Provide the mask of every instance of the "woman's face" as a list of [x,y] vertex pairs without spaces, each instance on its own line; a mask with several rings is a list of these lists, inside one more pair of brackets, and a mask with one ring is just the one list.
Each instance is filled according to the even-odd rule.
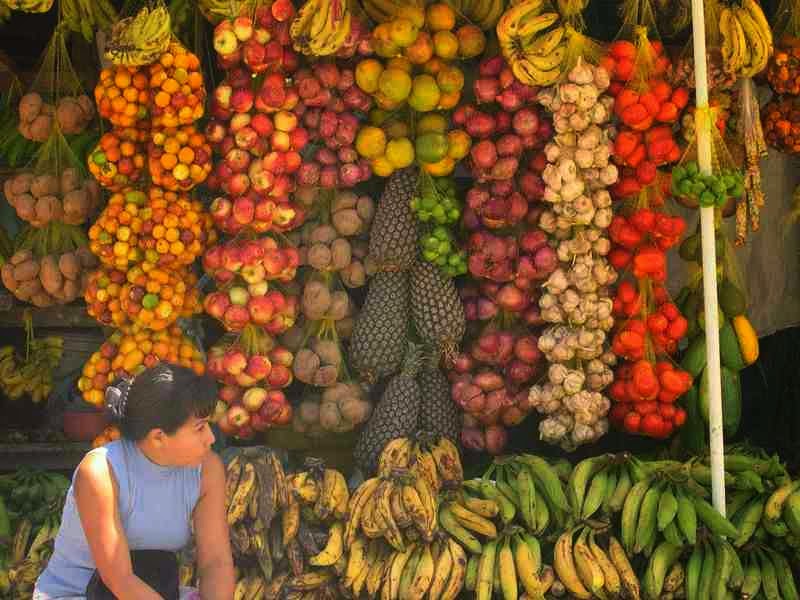
[[170,463],[176,466],[196,466],[202,463],[215,441],[215,437],[210,428],[208,418],[191,417],[172,434],[163,436],[163,450],[170,459]]

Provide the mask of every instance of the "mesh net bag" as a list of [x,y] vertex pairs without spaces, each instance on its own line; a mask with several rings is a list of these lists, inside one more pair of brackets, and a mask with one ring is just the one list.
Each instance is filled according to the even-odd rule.
[[57,27],[46,49],[37,75],[29,91],[19,101],[19,132],[28,139],[38,142],[46,141],[57,124],[63,135],[79,135],[92,126],[95,116],[94,105],[91,98],[86,94],[79,78],[71,62],[65,42],[65,31],[63,27]]
[[0,77],[9,81],[8,85],[4,91],[0,93],[0,163],[15,168],[27,163],[31,159],[37,148],[37,144],[20,133],[18,127],[19,123],[18,108],[20,99],[23,94],[22,84],[17,77],[4,63],[0,61]]

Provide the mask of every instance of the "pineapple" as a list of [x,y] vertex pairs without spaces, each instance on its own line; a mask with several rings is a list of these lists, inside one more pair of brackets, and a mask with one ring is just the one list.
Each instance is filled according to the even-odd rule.
[[402,371],[390,380],[370,418],[360,435],[354,451],[355,461],[367,477],[376,471],[379,455],[388,442],[399,437],[408,437],[417,432],[420,415],[422,396],[417,379],[419,364],[417,353],[412,347],[406,358]]
[[466,325],[464,307],[452,279],[444,275],[436,265],[426,261],[419,261],[413,268],[410,275],[410,295],[412,316],[417,332],[424,342],[435,350],[437,359],[443,355],[447,358],[454,356],[465,333]]
[[432,433],[437,437],[447,437],[456,445],[460,445],[461,419],[461,412],[451,397],[449,382],[440,369],[434,364],[424,369],[419,375],[419,384],[422,395],[422,403],[420,413],[420,429]]
[[361,380],[369,384],[394,373],[399,369],[408,346],[408,274],[404,272],[376,273],[369,282],[369,288],[364,305],[356,320],[351,337],[349,351],[351,365]]
[[390,176],[380,200],[370,232],[369,251],[369,261],[376,271],[406,271],[412,267],[417,255],[417,221],[410,204],[417,187],[417,169],[411,167],[397,171]]

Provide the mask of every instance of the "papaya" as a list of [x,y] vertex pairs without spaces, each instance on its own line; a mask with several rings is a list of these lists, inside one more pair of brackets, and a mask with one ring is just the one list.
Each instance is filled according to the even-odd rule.
[[721,282],[718,291],[719,305],[725,314],[732,317],[744,314],[746,310],[746,301],[743,293],[730,281],[726,279]]
[[735,330],[731,322],[726,322],[720,331],[719,335],[721,364],[735,372],[739,372],[747,365],[743,357]]
[[742,413],[741,386],[739,374],[726,367],[723,366],[721,370],[722,387],[723,431],[726,436],[732,436],[737,433],[740,425]]
[[733,318],[732,323],[743,359],[746,365],[751,365],[756,361],[759,355],[759,341],[756,333],[752,325],[745,315],[739,315]]
[[706,358],[705,335],[701,333],[690,340],[690,343],[682,359],[680,364],[682,368],[690,373],[695,378],[699,376],[705,367],[706,363]]
[[707,451],[706,430],[706,425],[700,413],[699,404],[699,394],[697,384],[694,384],[680,400],[686,412],[686,420],[680,431],[680,436],[681,444],[684,449],[694,454],[699,454]]

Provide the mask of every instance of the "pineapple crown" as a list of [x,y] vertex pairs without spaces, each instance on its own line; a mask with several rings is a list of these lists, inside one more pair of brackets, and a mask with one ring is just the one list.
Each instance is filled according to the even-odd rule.
[[397,375],[411,378],[415,378],[425,362],[425,356],[421,347],[413,343],[409,343],[400,373]]

